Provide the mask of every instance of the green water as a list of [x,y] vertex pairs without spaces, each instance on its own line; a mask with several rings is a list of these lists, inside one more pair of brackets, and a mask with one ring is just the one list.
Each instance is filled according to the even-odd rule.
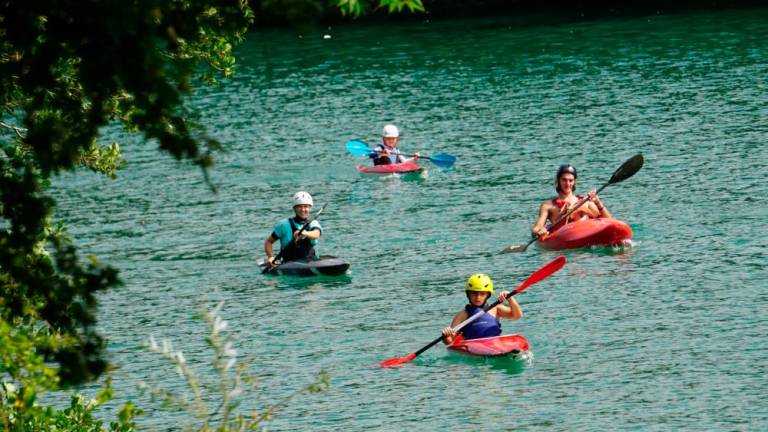
[[[83,249],[120,268],[125,285],[101,296],[100,327],[109,340],[111,360],[122,367],[113,374],[120,397],[136,399],[148,412],[140,421],[151,430],[170,425],[181,417],[154,410],[135,388],[138,381],[152,379],[177,390],[184,387],[169,365],[157,356],[134,348],[150,336],[172,339],[195,367],[207,362],[203,324],[192,319],[202,301],[226,301],[223,311],[242,358],[253,355],[252,371],[264,377],[260,384],[262,401],[276,400],[309,382],[321,368],[333,373],[329,392],[296,398],[269,424],[272,430],[768,430],[767,377],[768,294],[766,290],[766,138],[768,134],[768,10],[747,10],[550,24],[504,19],[336,27],[298,37],[292,30],[252,33],[241,49],[240,75],[221,88],[205,90],[191,100],[211,134],[228,145],[210,176],[219,193],[210,193],[199,170],[157,154],[154,143],[137,142],[117,133],[104,138],[121,141],[129,164],[116,182],[86,173],[64,178],[55,191],[62,217]],[[526,317],[502,328],[528,337],[535,358],[525,366],[456,360],[441,347],[432,348],[406,367],[387,371],[373,366],[378,361],[412,352],[434,339],[464,303],[462,284],[473,271],[490,273],[498,289],[511,289],[556,254],[531,248],[524,254],[494,254],[508,244],[525,242],[539,203],[553,194],[552,177],[558,164],[569,161],[579,168],[578,190],[583,192],[603,184],[623,161],[640,151],[647,161],[641,171],[626,182],[606,188],[601,196],[615,216],[632,225],[635,245],[624,251],[567,251],[570,262],[561,272],[518,296]],[[343,257],[353,265],[347,278],[303,279],[261,277],[254,262],[263,256],[262,244],[277,219],[290,215],[291,195],[298,190],[308,190],[318,203],[330,203],[321,219],[325,231],[318,251]],[[432,166],[425,180],[362,178],[352,166],[362,160],[344,154],[344,142],[355,137],[374,144],[384,123],[401,127],[401,149],[431,154],[446,152],[460,157],[454,171],[442,172]]]

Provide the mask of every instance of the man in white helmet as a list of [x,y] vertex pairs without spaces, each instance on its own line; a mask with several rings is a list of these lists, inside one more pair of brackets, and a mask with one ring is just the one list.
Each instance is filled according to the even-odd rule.
[[370,156],[373,160],[374,165],[383,165],[409,162],[419,158],[419,153],[415,153],[413,158],[405,158],[397,147],[399,139],[399,132],[397,126],[390,124],[384,126],[382,133],[382,143],[376,146]]
[[322,226],[314,219],[306,229],[299,234],[304,225],[308,223],[311,210],[313,206],[313,199],[309,193],[300,190],[293,197],[293,208],[295,213],[294,217],[280,220],[274,227],[272,233],[264,240],[264,249],[267,257],[266,262],[271,267],[276,266],[273,250],[274,241],[280,240],[280,257],[283,262],[301,259],[316,256],[314,248],[322,232]]

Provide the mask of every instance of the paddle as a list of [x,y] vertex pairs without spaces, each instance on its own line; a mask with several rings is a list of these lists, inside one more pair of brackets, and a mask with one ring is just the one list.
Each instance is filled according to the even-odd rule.
[[[631,177],[640,170],[643,165],[644,160],[641,154],[637,154],[626,161],[614,172],[609,181],[596,190],[597,195],[608,185],[618,183]],[[501,251],[501,253],[520,252],[524,252],[533,243],[540,238],[536,235],[526,245],[519,245],[509,246]],[[580,201],[570,210],[565,214],[560,217],[553,223],[548,228],[555,227],[588,201],[588,196]]]
[[[541,267],[518,286],[509,296],[513,296],[521,292],[531,285],[541,281],[556,272],[565,265],[566,261],[565,256],[558,256],[558,257]],[[402,364],[412,360],[442,340],[442,335],[417,351],[406,356],[391,358],[378,364],[382,367],[390,367]],[[483,314],[479,312],[452,328],[457,332],[464,327],[480,317]],[[499,305],[502,301],[498,300],[483,309],[487,311]]]
[[[431,156],[419,156],[419,158],[427,159],[439,167],[445,169],[449,169],[457,162],[457,157],[446,153],[441,153]],[[351,155],[358,156],[365,156],[367,157],[377,152],[369,147],[366,143],[358,140],[351,140],[346,143],[347,150]]]
[[[310,225],[314,221],[320,216],[328,204],[329,203],[325,203],[315,215],[313,219],[303,225],[299,232],[297,237],[301,235]],[[278,253],[273,262],[275,262],[281,259],[284,251],[295,243],[293,238],[285,247],[282,247],[280,252]],[[265,262],[266,267],[262,270],[262,274],[268,273],[272,271],[275,267],[271,267]]]

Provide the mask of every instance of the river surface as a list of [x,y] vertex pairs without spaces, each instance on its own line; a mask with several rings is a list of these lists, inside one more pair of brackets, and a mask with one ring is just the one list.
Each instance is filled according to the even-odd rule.
[[[338,26],[302,34],[287,30],[252,33],[239,49],[239,74],[220,87],[204,89],[189,99],[209,133],[227,146],[209,175],[218,192],[212,193],[199,169],[156,152],[156,144],[108,131],[103,140],[121,142],[128,164],[115,181],[85,172],[61,177],[52,192],[59,204],[58,214],[83,252],[120,268],[124,285],[100,296],[99,328],[107,338],[118,400],[132,399],[147,412],[138,422],[150,430],[181,427],[188,418],[156,409],[136,388],[141,380],[190,394],[168,361],[139,347],[150,336],[171,341],[202,376],[210,375],[205,323],[193,317],[220,301],[240,360],[250,359],[249,371],[261,377],[255,396],[245,399],[243,408],[262,407],[307,385],[320,370],[331,372],[331,387],[322,394],[297,396],[268,423],[270,430],[755,430],[768,430],[768,297],[766,259],[768,96],[768,9],[561,22],[526,19],[487,19]],[[557,254],[533,248],[522,254],[496,254],[507,245],[526,242],[540,201],[553,196],[553,174],[560,163],[571,162],[579,169],[578,192],[601,186],[621,163],[640,152],[646,165],[633,178],[606,188],[600,195],[612,212],[635,230],[632,248],[566,251],[569,262],[561,271],[517,296],[526,316],[521,321],[503,322],[503,331],[527,336],[534,358],[523,365],[460,361],[437,345],[401,369],[375,368],[378,361],[411,353],[434,339],[465,302],[463,283],[472,272],[488,272],[498,290],[511,289]],[[341,256],[353,265],[346,278],[262,277],[254,263],[263,256],[263,241],[278,219],[291,215],[291,196],[298,190],[310,191],[318,207],[327,201],[319,252]],[[401,129],[400,148],[424,154],[451,153],[460,159],[453,170],[441,171],[427,161],[428,177],[416,180],[362,177],[353,167],[364,159],[345,154],[345,141],[355,138],[376,144],[383,124],[392,122]]]

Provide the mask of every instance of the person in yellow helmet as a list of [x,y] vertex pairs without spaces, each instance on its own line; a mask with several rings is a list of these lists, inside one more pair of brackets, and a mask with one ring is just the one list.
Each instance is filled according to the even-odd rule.
[[465,285],[465,292],[469,302],[465,307],[454,316],[450,326],[443,329],[443,342],[447,345],[452,343],[456,334],[452,328],[478,313],[483,314],[458,332],[467,340],[501,335],[501,325],[498,318],[517,320],[523,317],[522,309],[508,291],[502,291],[498,297],[502,302],[507,299],[508,305],[500,304],[486,312],[483,310],[493,293],[493,282],[487,274],[477,273],[470,276]]

